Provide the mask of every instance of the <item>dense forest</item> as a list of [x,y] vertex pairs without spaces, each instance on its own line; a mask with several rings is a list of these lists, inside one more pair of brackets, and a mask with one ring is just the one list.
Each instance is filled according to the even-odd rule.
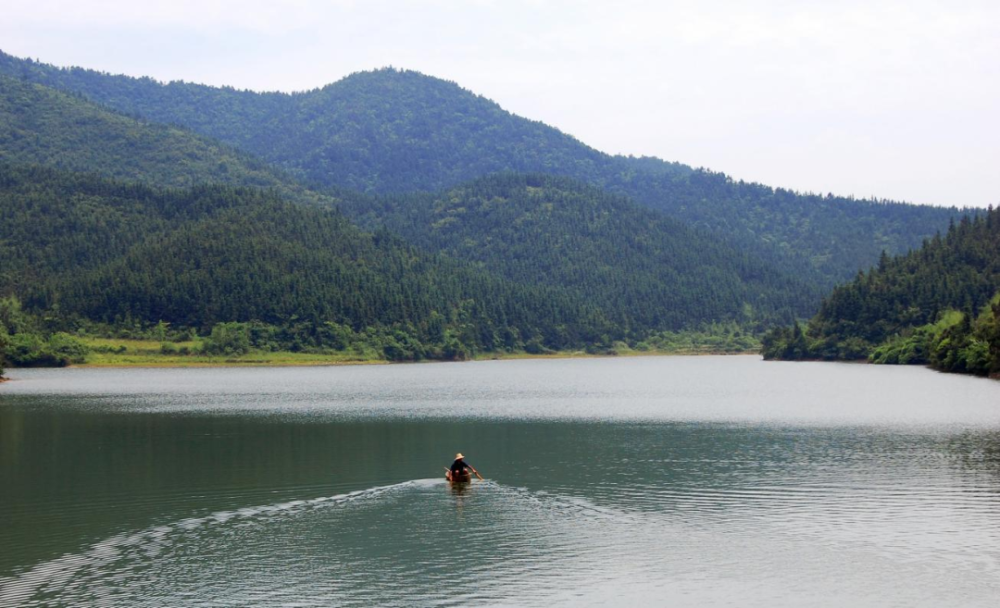
[[[625,335],[597,307],[558,287],[519,285],[462,264],[421,252],[388,232],[363,233],[336,211],[286,202],[271,191],[223,186],[199,186],[189,189],[156,188],[84,174],[61,172],[45,168],[0,165],[0,255],[4,261],[0,294],[21,296],[25,309],[39,311],[46,334],[75,331],[94,322],[116,326],[162,322],[203,332],[230,321],[263,325],[282,348],[343,348],[346,335],[375,334],[388,358],[463,358],[476,351],[581,348],[590,345],[608,345]],[[5,331],[17,333],[13,323],[5,323]]]
[[159,123],[181,125],[255,155],[308,183],[372,193],[433,192],[495,172],[544,173],[571,177],[620,195],[714,234],[819,288],[829,288],[876,262],[881,251],[903,254],[944,228],[958,210],[890,202],[804,194],[733,180],[725,175],[651,158],[618,157],[604,154],[551,127],[509,113],[495,103],[451,83],[414,72],[389,69],[358,73],[319,89],[295,94],[262,93],[176,82],[166,84],[147,78],[116,76],[78,68],[62,69],[0,53],[0,73],[72,92],[112,108]]
[[[0,53],[0,358],[16,365],[54,365],[80,360],[83,348],[74,335],[202,336],[205,349],[225,353],[248,349],[356,350],[366,357],[462,359],[479,352],[584,349],[605,352],[692,342],[751,346],[765,328],[813,314],[825,289],[879,260],[879,252],[908,252],[946,227],[958,210],[803,194],[735,181],[723,175],[653,158],[606,156],[554,128],[505,112],[500,106],[457,85],[410,71],[388,69],[358,73],[321,89],[288,95],[110,75],[78,68],[62,69]],[[871,335],[822,340],[818,324],[807,339],[843,357],[880,343]],[[938,307],[982,307],[984,293]],[[964,219],[952,232],[960,233],[991,221]],[[967,315],[970,335],[982,331],[979,319]],[[884,255],[879,268],[896,263]]]
[[183,128],[162,125],[124,115],[101,107],[83,98],[0,75],[0,162],[45,166],[68,171],[93,172],[109,177],[141,181],[152,185],[184,187],[213,183],[274,189],[290,200],[315,204],[331,204],[334,200],[329,193],[321,194],[303,187],[286,175],[247,154]]
[[437,194],[387,196],[380,199],[344,201],[343,210],[369,229],[385,228],[425,250],[443,253],[454,259],[473,261],[485,269],[522,284],[555,285],[569,289],[606,311],[619,327],[630,328],[638,337],[651,329],[678,330],[716,321],[735,321],[751,332],[811,313],[820,294],[810,285],[769,267],[763,260],[628,200],[567,178],[540,175],[504,174],[483,178]]
[[[518,209],[522,217],[516,225],[489,226],[489,222],[507,220],[497,215],[468,214],[477,221],[463,224],[482,235],[501,227],[489,242],[518,247],[518,263],[525,272],[512,272],[507,249],[468,247],[462,251],[416,237],[405,221],[388,217],[391,208],[421,210],[430,195],[398,195],[383,199],[342,191],[321,194],[298,185],[283,174],[182,128],[163,126],[124,116],[81,98],[20,81],[5,79],[0,112],[3,157],[27,167],[31,162],[76,171],[90,171],[159,186],[213,183],[263,186],[286,199],[329,208],[337,202],[373,229],[386,226],[395,233],[405,233],[416,246],[449,255],[457,263],[492,259],[489,271],[511,282],[536,288],[563,288],[575,298],[598,306],[616,328],[616,339],[640,339],[649,332],[696,327],[708,322],[735,320],[751,331],[767,322],[783,322],[808,312],[819,295],[816,289],[767,266],[752,256],[623,199],[565,179],[551,180],[552,188],[534,188],[531,197],[515,196],[509,209]],[[83,251],[79,244],[95,238],[87,233],[88,224],[99,220],[108,232],[96,238],[115,243],[130,242],[124,233],[146,230],[153,217],[117,219],[100,206],[68,221],[51,218],[47,223],[68,235],[78,226],[74,245],[47,246],[58,263],[85,263],[93,255],[125,255],[114,247]],[[12,253],[10,269],[21,263],[39,269],[38,260],[27,259],[40,253],[27,237],[11,233],[8,248]],[[507,176],[434,196],[453,197],[463,191],[483,197],[485,184],[524,184],[527,177]],[[16,286],[8,279],[8,293],[19,293],[36,282],[29,278]],[[75,178],[64,173],[62,181],[93,180],[93,176]],[[65,187],[63,196],[86,197]],[[562,248],[550,248],[552,239],[562,239]],[[42,300],[27,297],[28,306],[39,306]],[[25,201],[12,199],[10,212]],[[156,321],[149,312],[134,317]],[[546,265],[554,265],[559,271],[545,272]]]
[[876,363],[925,363],[942,370],[986,375],[1000,372],[1000,209],[990,209],[986,214],[975,218],[966,218],[950,226],[946,234],[926,241],[921,249],[900,257],[883,256],[876,268],[858,274],[855,280],[835,289],[804,329],[797,325],[772,331],[764,339],[764,357],[784,359],[853,359],[865,357]]

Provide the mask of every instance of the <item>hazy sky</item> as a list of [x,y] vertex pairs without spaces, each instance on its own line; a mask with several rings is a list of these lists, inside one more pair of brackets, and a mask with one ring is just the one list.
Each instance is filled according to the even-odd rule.
[[392,65],[452,80],[520,115],[548,123],[605,152],[655,156],[722,171],[739,178],[806,191],[886,198],[922,203],[986,206],[1000,204],[1000,4],[997,0],[936,2],[915,0],[732,1],[583,1],[225,0],[1,0],[0,50],[58,65],[77,65],[112,72],[265,90],[300,90],[318,87],[356,71]]

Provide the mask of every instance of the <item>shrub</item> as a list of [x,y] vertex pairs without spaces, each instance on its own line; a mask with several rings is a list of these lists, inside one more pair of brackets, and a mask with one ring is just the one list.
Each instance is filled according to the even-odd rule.
[[70,357],[52,351],[46,341],[36,334],[20,333],[11,337],[7,351],[8,361],[13,365],[19,367],[63,367],[70,363]]
[[213,326],[210,337],[205,342],[202,349],[206,354],[229,355],[229,356],[246,354],[251,350],[250,333],[248,324],[235,322],[219,323]]
[[48,347],[50,351],[60,356],[65,357],[72,363],[84,363],[90,350],[83,342],[71,335],[63,332],[52,334],[48,341]]

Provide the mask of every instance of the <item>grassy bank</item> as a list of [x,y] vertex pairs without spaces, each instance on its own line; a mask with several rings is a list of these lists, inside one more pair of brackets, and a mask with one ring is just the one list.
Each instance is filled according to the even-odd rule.
[[[76,364],[80,367],[202,367],[225,366],[310,366],[387,363],[383,358],[350,351],[319,353],[276,351],[254,351],[239,355],[209,355],[201,352],[203,339],[172,343],[163,343],[153,340],[80,338],[90,351],[84,363]],[[583,350],[540,353],[515,352],[481,353],[474,360],[601,357],[612,356],[698,355],[755,353],[757,349],[742,347],[721,347],[717,345],[704,345],[686,344],[672,347],[640,350],[621,347],[611,351],[588,352]]]
[[202,340],[198,339],[185,342],[163,343],[152,340],[111,339],[97,338],[82,338],[81,340],[90,350],[85,363],[79,364],[80,367],[178,367],[221,366],[297,366],[378,363],[383,361],[349,352],[318,353],[253,351],[238,355],[208,355],[201,352]]
[[[15,298],[0,299],[0,363],[12,367],[60,367],[71,365],[98,367],[295,366],[332,365],[435,360],[555,358],[623,356],[729,354],[759,352],[760,342],[753,333],[734,322],[712,324],[680,332],[661,331],[628,341],[611,341],[607,336],[583,347],[578,339],[534,337],[524,340],[515,334],[483,337],[474,332],[456,333],[442,326],[430,333],[410,326],[374,326],[359,330],[332,322],[273,325],[259,322],[222,322],[207,328],[174,327],[163,321],[153,325],[132,321],[111,325],[76,319],[72,323],[58,324],[55,317],[26,314]],[[519,350],[488,350],[502,348],[504,344]]]

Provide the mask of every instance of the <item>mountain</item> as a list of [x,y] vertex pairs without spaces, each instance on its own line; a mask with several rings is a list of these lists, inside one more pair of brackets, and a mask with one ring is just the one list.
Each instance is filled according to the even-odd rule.
[[0,73],[55,88],[74,92],[114,109],[161,123],[181,125],[246,150],[308,181],[368,192],[433,191],[490,173],[508,171],[560,171],[569,165],[581,163],[586,174],[609,158],[550,127],[512,115],[494,103],[451,84],[413,72],[390,70],[358,73],[332,85],[304,93],[259,93],[176,82],[162,84],[154,80],[114,76],[77,68],[65,70],[0,54]]
[[617,325],[637,331],[680,329],[714,321],[733,320],[748,328],[785,322],[809,313],[819,296],[817,289],[774,269],[757,257],[688,227],[675,220],[635,204],[631,200],[567,178],[542,175],[504,174],[482,178],[439,193],[424,195],[400,195],[343,202],[342,209],[367,229],[385,228],[425,250],[443,253],[453,259],[471,261],[491,272],[521,284],[556,285],[569,289],[603,309]]
[[374,193],[442,190],[490,173],[518,171],[571,177],[616,193],[749,249],[776,267],[827,288],[874,264],[883,250],[891,254],[906,252],[944,228],[959,210],[831,196],[808,195],[732,180],[725,175],[650,158],[617,157],[604,154],[549,126],[513,115],[495,103],[450,83],[414,72],[388,69],[353,74],[329,86],[302,93],[261,93],[178,82],[164,84],[151,79],[116,76],[78,68],[62,69],[0,53],[0,73],[72,92],[115,109],[161,123],[181,125],[251,153],[307,182]]
[[929,240],[918,250],[896,258],[884,256],[876,268],[833,290],[804,331],[798,326],[773,331],[765,338],[765,358],[818,358],[830,359],[868,357],[877,363],[929,363],[942,370],[987,374],[1000,372],[1000,209],[990,209],[985,215],[972,219],[966,218],[950,227],[946,235]]
[[185,129],[157,124],[107,111],[82,98],[16,79],[0,76],[0,160],[18,163],[38,164],[71,171],[99,171],[109,177],[128,179],[141,179],[155,184],[180,187],[209,182],[275,187],[280,183],[268,165],[230,147]]
[[206,329],[218,323],[254,321],[278,328],[269,331],[309,333],[314,344],[331,326],[408,343],[408,355],[396,358],[446,357],[481,350],[519,349],[534,341],[538,348],[574,348],[621,338],[622,332],[606,320],[599,309],[560,288],[520,286],[473,268],[418,251],[390,234],[365,234],[334,210],[287,202],[270,190],[214,185],[185,189],[161,188],[39,167],[0,165],[0,296],[19,295],[30,309],[47,310],[57,326],[73,326],[74,319],[115,324],[168,322],[179,326]]
[[300,202],[330,204],[331,197],[310,191],[276,169],[246,153],[184,128],[152,123],[145,119],[129,117],[102,107],[84,98],[21,80],[0,75],[0,162],[45,166],[67,171],[95,172],[107,177],[128,180],[138,180],[151,185],[182,187],[213,183],[274,189],[285,197]]
[[[262,186],[289,200],[331,205],[336,202],[371,229],[388,228],[424,250],[446,254],[457,263],[477,262],[489,273],[520,285],[540,289],[558,288],[572,292],[576,301],[595,304],[617,329],[619,338],[637,339],[652,331],[675,330],[721,320],[733,320],[748,329],[809,314],[820,294],[815,287],[769,267],[763,260],[625,199],[565,178],[509,175],[481,181],[437,195],[396,195],[391,199],[338,191],[335,198],[306,189],[281,172],[184,128],[167,126],[128,117],[80,97],[0,75],[0,158],[28,165],[36,164],[140,181],[151,186],[209,184]],[[461,238],[466,244],[477,237],[490,246],[459,248],[418,236],[419,221],[427,228],[441,218],[411,216],[442,199],[469,195],[461,204],[468,208]],[[506,212],[518,214],[515,223],[496,213],[487,214],[482,197],[507,197]],[[73,262],[108,251],[80,250],[57,240]],[[204,318],[183,318],[175,309],[169,318],[184,324],[204,324]],[[109,229],[115,214],[103,219],[110,231],[99,238],[118,242],[123,236]],[[115,225],[114,230],[133,230],[136,217]],[[131,312],[136,318],[151,319],[151,310]],[[92,219],[73,218],[82,227]],[[171,251],[167,259],[177,261],[179,252]],[[563,244],[558,249],[548,246],[557,240]],[[227,320],[217,314],[212,322]],[[96,218],[107,210],[94,210]],[[387,216],[376,218],[374,209]]]

